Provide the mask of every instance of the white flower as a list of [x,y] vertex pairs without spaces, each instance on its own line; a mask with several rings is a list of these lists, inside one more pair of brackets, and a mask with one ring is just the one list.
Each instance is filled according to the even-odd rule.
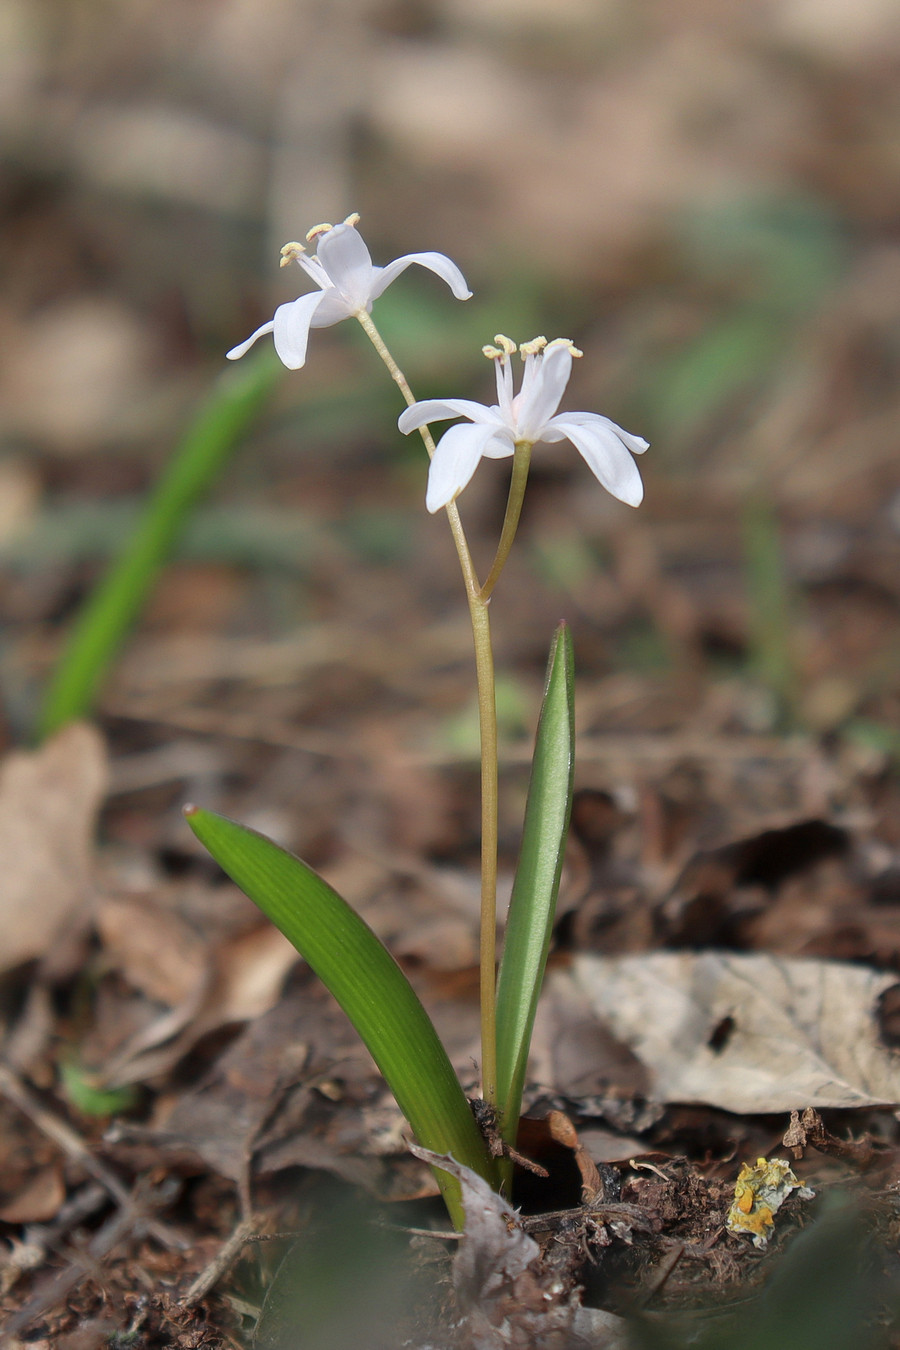
[[310,257],[301,243],[289,243],[283,247],[281,267],[295,260],[320,288],[278,307],[272,320],[264,324],[249,338],[228,352],[228,359],[237,360],[264,334],[273,333],[277,354],[289,369],[299,369],[305,364],[309,330],[333,325],[348,317],[370,313],[375,299],[411,264],[418,264],[433,271],[447,283],[456,298],[467,299],[471,296],[461,271],[448,257],[435,251],[405,255],[382,268],[373,265],[368,249],[355,227],[359,217],[354,215],[338,226],[322,225],[308,232],[307,243],[318,237],[317,255]]
[[519,393],[514,395],[510,358],[516,349],[510,338],[496,337],[497,347],[485,347],[483,352],[496,362],[498,405],[490,406],[463,399],[419,401],[399,417],[399,429],[406,434],[431,422],[462,415],[472,424],[451,426],[438,443],[430,467],[425,506],[431,513],[449,504],[469,482],[482,456],[497,458],[513,456],[516,444],[569,440],[582,455],[599,481],[614,497],[636,507],[643,498],[643,484],[632,455],[645,452],[648,442],[627,432],[607,418],[590,412],[571,412],[554,415],[568,383],[573,357],[582,355],[566,338],[547,343],[542,337],[519,347],[526,364]]

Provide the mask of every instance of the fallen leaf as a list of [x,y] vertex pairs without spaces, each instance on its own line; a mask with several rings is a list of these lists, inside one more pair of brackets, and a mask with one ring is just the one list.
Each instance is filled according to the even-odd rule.
[[210,965],[207,942],[172,908],[159,903],[150,895],[110,895],[102,898],[97,907],[96,924],[107,958],[132,986],[160,1003],[176,1006],[188,999],[208,981]]
[[72,724],[35,752],[11,752],[0,767],[0,856],[3,860],[0,889],[0,970],[7,970],[44,953],[89,899],[93,832],[97,813],[105,791],[107,776],[105,749],[100,733],[87,724]]
[[565,1278],[558,1263],[543,1261],[538,1243],[520,1228],[517,1212],[477,1174],[449,1157],[409,1144],[409,1149],[417,1158],[452,1174],[460,1181],[466,1223],[464,1235],[453,1261],[453,1282],[462,1316],[460,1343],[468,1350],[501,1350],[509,1346],[541,1346],[548,1350],[562,1350],[589,1343],[597,1350],[624,1350],[623,1321],[606,1313],[598,1320],[581,1308],[581,1292],[574,1280]]
[[[126,951],[119,924],[129,907],[104,907],[107,922],[103,938],[113,937],[113,951],[133,985],[172,1007],[130,1037],[106,1063],[100,1080],[108,1087],[118,1087],[158,1078],[169,1071],[204,1036],[228,1024],[254,1020],[274,1007],[278,1002],[287,973],[300,959],[292,945],[271,925],[261,924],[214,947],[206,946],[196,933],[177,951],[160,952],[159,969],[151,973],[147,942],[160,916],[152,917],[147,925],[134,924],[135,944]],[[158,926],[160,937],[177,935],[181,924],[186,934],[190,927],[172,913]]]
[[21,1190],[0,1207],[0,1221],[9,1224],[48,1222],[57,1215],[66,1195],[66,1190],[59,1164],[53,1164],[43,1168],[33,1176]]
[[567,970],[554,972],[548,983],[551,991],[561,984],[567,1004],[585,1007],[642,1061],[649,1074],[649,1095],[659,1101],[707,1104],[736,1113],[771,1113],[805,1108],[846,1108],[900,1103],[900,1058],[879,1042],[877,1014],[880,996],[896,982],[896,976],[859,966],[815,959],[783,959],[762,954],[740,955],[712,951],[699,953],[656,953],[615,958],[577,955]]

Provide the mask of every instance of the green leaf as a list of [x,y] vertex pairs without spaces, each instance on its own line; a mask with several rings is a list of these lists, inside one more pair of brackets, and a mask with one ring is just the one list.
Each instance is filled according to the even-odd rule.
[[71,1103],[84,1115],[102,1117],[114,1115],[127,1110],[135,1105],[138,1095],[135,1087],[130,1085],[117,1088],[106,1088],[93,1084],[90,1073],[74,1060],[63,1060],[60,1065],[60,1073],[65,1093]]
[[549,948],[571,808],[574,762],[574,725],[573,652],[568,626],[560,624],[551,651],[544,700],[538,728],[520,855],[510,904],[503,955],[498,978],[497,1007],[498,1097],[504,1139],[511,1144],[515,1141],[532,1030]]
[[266,351],[247,361],[240,369],[223,377],[207,404],[201,410],[160,481],[126,547],[90,597],[75,624],[46,694],[37,729],[42,739],[70,721],[89,714],[103,679],[130,631],[159,572],[168,557],[194,503],[215,481],[231,452],[273,388],[282,368],[274,354]]
[[[392,956],[368,926],[319,875],[294,856],[261,835],[222,816],[190,806],[184,812],[192,830],[224,870],[290,940],[340,1004],[362,1038],[420,1142],[427,1148],[449,1154],[495,1185],[497,1173],[447,1055],[422,1004]],[[464,1223],[458,1182],[445,1172],[435,1173],[454,1225],[461,1229]]]

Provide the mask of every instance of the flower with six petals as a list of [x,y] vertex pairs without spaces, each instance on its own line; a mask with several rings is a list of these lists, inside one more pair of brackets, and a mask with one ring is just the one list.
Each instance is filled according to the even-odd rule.
[[399,417],[399,429],[406,434],[428,423],[455,417],[468,418],[468,423],[450,427],[438,442],[430,467],[425,506],[431,513],[451,503],[468,483],[482,457],[501,458],[513,456],[517,445],[568,440],[576,447],[602,485],[617,499],[636,507],[643,498],[643,484],[632,455],[646,451],[649,442],[627,432],[606,417],[588,412],[556,413],[570,377],[573,357],[582,355],[566,338],[547,342],[542,337],[519,347],[526,364],[519,393],[514,394],[510,358],[517,348],[509,339],[499,335],[483,352],[496,362],[498,404],[491,407],[465,399],[423,400],[410,407]]
[[316,256],[309,256],[301,243],[290,243],[282,249],[282,267],[295,260],[320,288],[278,307],[272,320],[264,324],[246,340],[226,353],[229,360],[239,359],[264,334],[273,333],[276,351],[284,365],[291,369],[300,369],[305,363],[310,328],[328,327],[346,318],[370,313],[374,302],[409,265],[418,264],[434,272],[446,282],[457,299],[468,299],[471,295],[460,269],[445,255],[433,251],[404,255],[384,267],[374,267],[367,247],[355,227],[359,217],[354,215],[338,226],[322,225],[308,232],[307,242],[318,239]]

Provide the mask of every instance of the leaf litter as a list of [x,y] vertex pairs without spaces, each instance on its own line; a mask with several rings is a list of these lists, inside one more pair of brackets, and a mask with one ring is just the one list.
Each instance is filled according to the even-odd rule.
[[[287,33],[279,4],[260,0],[245,31],[238,11],[149,21],[134,6],[92,30],[59,30],[66,69],[15,4],[10,64],[19,113],[1,124],[11,176],[2,216],[14,282],[0,297],[0,321],[17,356],[2,384],[15,457],[0,478],[3,735],[12,748],[69,616],[134,499],[145,491],[214,350],[229,347],[257,280],[237,275],[228,233],[197,224],[197,193],[246,223],[259,216],[255,198],[221,200],[263,153],[257,123],[293,60],[295,101],[277,120],[294,148],[272,152],[272,199],[293,197],[303,147],[369,144],[428,175],[430,219],[509,254],[510,202],[524,256],[550,227],[557,245],[546,260],[605,348],[605,392],[654,412],[659,446],[641,518],[623,520],[550,459],[536,474],[523,555],[513,561],[496,620],[502,660],[526,706],[539,687],[547,635],[564,609],[577,633],[579,789],[549,987],[533,1057],[521,1151],[551,1172],[549,1183],[519,1178],[520,1218],[484,1195],[466,1255],[447,1256],[443,1238],[413,1238],[429,1294],[451,1321],[405,1326],[409,1345],[486,1344],[507,1333],[539,1341],[545,1305],[568,1337],[610,1344],[637,1307],[658,1346],[681,1310],[739,1303],[739,1344],[857,1345],[889,1318],[896,1230],[900,921],[896,307],[900,271],[889,228],[898,206],[889,117],[891,39],[872,4],[850,36],[841,7],[775,6],[768,38],[749,9],[717,32],[695,33],[688,5],[632,46],[607,6],[590,41],[617,54],[614,78],[587,76],[581,22],[560,8],[558,68],[498,9],[490,39],[470,5],[444,5],[437,38],[398,12],[358,30]],[[293,954],[197,853],[180,820],[182,801],[196,798],[269,830],[340,884],[399,955],[448,1042],[462,1082],[475,1084],[477,819],[465,619],[448,598],[446,549],[421,513],[421,482],[350,420],[337,433],[297,385],[223,492],[230,522],[170,569],[101,702],[97,728],[71,728],[39,751],[11,750],[0,772],[0,959],[3,963],[0,1222],[4,1334],[68,1350],[109,1342],[182,1347],[250,1345],[261,1309],[272,1347],[297,1342],[278,1306],[286,1245],[308,1260],[324,1207],[339,1213],[338,1252],[371,1203],[406,1228],[431,1227],[433,1186],[366,1054]],[[791,600],[792,707],[760,679],[741,537],[747,491],[771,498],[781,526]],[[785,1199],[764,1255],[724,1226],[742,1166],[789,1160],[817,1200]],[[171,89],[195,89],[206,148],[236,147],[241,173],[171,175]],[[507,882],[513,871],[530,745],[514,725],[504,747],[501,852]],[[809,199],[702,214],[690,262],[681,235],[736,167],[751,195],[801,176]],[[852,1258],[830,1265],[825,1203],[838,1190],[854,1198],[873,1245],[859,1280]],[[372,165],[366,210],[384,235],[420,210],[393,163]],[[539,110],[501,134],[470,115],[478,72]],[[799,1318],[788,1334],[747,1296],[787,1269]],[[487,465],[468,502],[476,545],[503,501]],[[252,557],[248,541],[295,509],[304,539]],[[316,398],[346,387],[346,356],[323,339]],[[73,543],[54,521],[79,504],[96,506],[91,540]],[[814,1241],[827,1286],[804,1283],[799,1236]],[[110,69],[133,75],[139,117],[124,117]],[[428,79],[430,119],[410,93],[435,61],[457,78]],[[215,334],[197,321],[199,289],[220,298]],[[477,185],[465,194],[432,176],[435,157]],[[361,111],[359,65],[376,61],[378,88]],[[135,1094],[113,1119],[92,1113],[126,1086]],[[403,519],[374,546],[365,522]],[[575,129],[558,165],[560,108]],[[321,98],[315,70],[346,71]],[[316,158],[298,178],[322,183]],[[327,454],[297,453],[321,435]],[[138,121],[146,154],[127,144]]]

